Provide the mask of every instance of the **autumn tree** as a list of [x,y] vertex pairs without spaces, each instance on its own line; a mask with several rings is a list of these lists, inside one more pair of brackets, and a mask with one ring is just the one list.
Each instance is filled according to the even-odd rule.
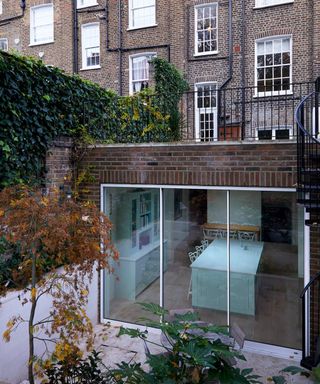
[[[12,317],[3,336],[9,342],[12,332],[22,323],[27,323],[29,332],[29,353],[28,376],[30,384],[34,384],[34,376],[37,359],[35,355],[35,340],[41,341],[49,353],[49,343],[55,343],[53,355],[60,359],[75,359],[81,356],[80,342],[85,338],[89,349],[93,342],[93,327],[86,313],[86,306],[88,298],[88,283],[92,278],[95,269],[100,270],[105,268],[112,272],[112,260],[116,260],[118,255],[111,242],[110,238],[111,222],[94,204],[87,202],[80,202],[62,196],[56,191],[45,191],[24,186],[15,186],[0,191],[0,236],[6,245],[2,251],[2,258],[9,262],[18,250],[15,267],[10,269],[6,277],[0,276],[2,294],[12,287],[24,290],[26,294],[23,304],[30,304],[30,311],[28,320],[19,316]],[[35,318],[39,298],[50,295],[53,304],[46,317],[40,320]]]

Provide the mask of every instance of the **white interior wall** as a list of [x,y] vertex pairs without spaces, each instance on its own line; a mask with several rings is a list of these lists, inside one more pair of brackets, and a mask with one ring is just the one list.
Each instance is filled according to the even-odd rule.
[[[231,191],[230,196],[230,220],[232,224],[253,225],[261,227],[261,191]],[[213,223],[226,224],[227,195],[226,191],[212,190],[208,190],[208,222]]]

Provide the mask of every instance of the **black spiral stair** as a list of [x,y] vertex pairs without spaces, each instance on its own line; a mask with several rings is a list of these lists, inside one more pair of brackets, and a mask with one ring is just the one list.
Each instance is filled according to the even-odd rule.
[[[305,220],[305,224],[310,227],[316,228],[320,228],[320,145],[319,122],[320,115],[319,102],[320,78],[318,78],[315,85],[315,91],[304,97],[298,106],[296,111],[297,133],[297,154],[298,160],[297,181],[298,203],[304,206],[309,217]],[[320,363],[320,272],[313,276],[300,295],[302,302],[302,358],[301,365],[307,369],[311,369]]]

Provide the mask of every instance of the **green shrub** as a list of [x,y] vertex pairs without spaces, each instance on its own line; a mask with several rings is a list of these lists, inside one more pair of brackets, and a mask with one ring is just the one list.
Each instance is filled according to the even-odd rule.
[[[135,143],[167,141],[173,141],[177,135],[169,113],[174,113],[173,107],[168,108],[164,107],[163,91],[159,90],[159,100],[157,95],[152,95],[152,90],[146,90],[134,96],[120,97],[116,94],[78,76],[69,76],[65,74],[58,68],[45,66],[42,62],[28,57],[5,53],[0,51],[0,98],[1,102],[0,119],[0,188],[8,185],[20,183],[24,181],[38,181],[43,177],[45,154],[51,143],[57,136],[66,135],[91,143],[97,142],[116,143]],[[178,98],[177,94],[173,92],[168,101],[174,96],[174,104]]]

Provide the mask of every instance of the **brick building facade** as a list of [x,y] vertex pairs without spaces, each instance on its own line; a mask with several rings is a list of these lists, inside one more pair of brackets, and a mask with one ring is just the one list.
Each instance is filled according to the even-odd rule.
[[[319,227],[310,229],[303,225],[308,215],[294,200],[297,178],[296,128],[294,112],[301,98],[314,90],[314,82],[320,73],[320,37],[318,19],[320,8],[318,0],[193,0],[185,1],[163,0],[80,0],[76,2],[59,0],[29,0],[21,18],[7,19],[23,12],[18,6],[4,0],[0,24],[0,40],[8,38],[8,47],[39,57],[48,65],[57,65],[69,73],[73,72],[122,94],[138,90],[149,84],[148,60],[152,54],[167,59],[182,71],[190,86],[190,92],[184,96],[181,109],[185,120],[184,137],[189,143],[140,145],[104,145],[91,148],[83,160],[83,168],[89,167],[97,182],[87,185],[90,195],[115,222],[114,241],[122,253],[122,269],[117,270],[119,279],[102,277],[102,318],[133,322],[139,317],[132,306],[132,302],[152,299],[173,309],[179,305],[198,307],[205,319],[224,323],[236,320],[245,330],[249,338],[248,348],[259,349],[261,345],[279,345],[287,348],[286,356],[313,348],[317,333],[312,325],[317,319],[308,318],[307,342],[302,345],[301,326],[303,319],[300,309],[299,294],[304,285],[319,272]],[[246,272],[236,276],[227,268],[227,278],[216,285],[193,262],[188,264],[188,253],[210,232],[211,247],[227,238],[244,250],[241,236],[245,233],[254,234],[258,267],[244,283]],[[37,34],[43,27],[49,41],[29,43]],[[61,182],[61,170],[68,168],[59,164],[57,172],[51,171],[50,177],[57,183]],[[228,245],[227,260],[238,259]],[[226,299],[223,304],[209,297],[209,293]],[[60,163],[65,153],[60,146],[56,152]],[[54,23],[46,21],[50,14],[52,5]],[[55,167],[55,157],[50,156],[50,164]],[[42,19],[36,8],[46,12]],[[220,292],[225,283],[227,293]],[[198,262],[206,257],[204,251]]]

